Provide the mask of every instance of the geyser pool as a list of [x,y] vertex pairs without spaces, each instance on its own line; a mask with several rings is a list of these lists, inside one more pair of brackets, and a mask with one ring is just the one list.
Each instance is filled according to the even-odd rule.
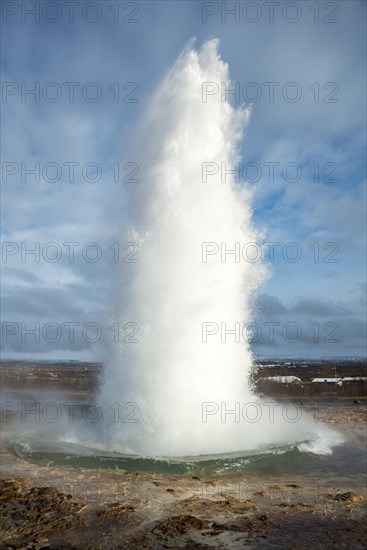
[[282,446],[268,445],[253,451],[200,456],[170,457],[145,457],[95,449],[63,440],[54,436],[27,433],[18,436],[11,442],[11,448],[22,458],[37,465],[53,468],[69,468],[86,470],[91,469],[125,471],[139,471],[156,473],[164,475],[194,475],[205,476],[233,474],[240,472],[251,476],[266,475],[311,476],[317,473],[325,478],[334,476],[342,471],[346,471],[352,467],[353,475],[360,475],[364,473],[364,445],[352,440],[338,446],[334,453],[327,452],[327,447],[313,449],[311,442],[294,443]]
[[[139,166],[139,183],[129,190],[131,228],[123,237],[124,242],[134,242],[139,250],[138,262],[130,266],[128,275],[124,266],[109,315],[111,322],[121,318],[138,326],[138,333],[107,351],[105,381],[98,399],[104,411],[118,404],[122,409],[133,406],[137,412],[132,421],[112,421],[110,415],[106,415],[93,434],[76,434],[75,440],[101,449],[135,455],[172,457],[208,455],[254,450],[273,445],[287,445],[317,438],[318,426],[305,416],[292,424],[276,410],[271,422],[264,414],[253,421],[238,421],[235,414],[212,414],[203,418],[203,407],[230,411],[254,403],[264,407],[248,386],[253,357],[244,334],[239,340],[230,331],[239,323],[243,326],[252,320],[251,304],[255,291],[266,275],[266,270],[260,262],[235,261],[231,255],[213,254],[203,256],[203,250],[226,246],[228,250],[236,244],[259,243],[262,235],[253,227],[251,216],[251,194],[246,186],[236,183],[235,176],[216,170],[203,176],[203,166],[228,166],[240,160],[240,143],[251,111],[245,106],[233,106],[220,94],[207,94],[208,83],[226,83],[231,90],[228,67],[218,55],[218,40],[210,40],[198,52],[189,44],[158,87],[138,129],[130,151]],[[203,334],[203,327],[225,326],[225,339],[222,334]],[[324,445],[328,440],[326,427],[322,435]]]

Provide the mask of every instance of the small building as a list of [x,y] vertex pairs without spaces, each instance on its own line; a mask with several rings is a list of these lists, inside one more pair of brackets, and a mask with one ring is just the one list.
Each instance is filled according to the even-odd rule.
[[349,386],[365,384],[367,383],[367,377],[357,376],[355,377],[343,377],[342,382],[344,385]]
[[293,376],[271,376],[273,377],[268,377],[264,379],[268,381],[272,382],[284,384],[295,385],[302,385],[302,381],[299,377]]
[[334,377],[335,378],[326,378],[320,377],[322,378],[315,378],[310,382],[313,384],[323,384],[331,386],[335,385],[340,387],[341,386],[343,385],[343,379]]

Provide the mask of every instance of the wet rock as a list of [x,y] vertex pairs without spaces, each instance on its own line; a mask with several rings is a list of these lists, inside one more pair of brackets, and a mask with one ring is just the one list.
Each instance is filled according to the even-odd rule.
[[193,529],[199,530],[203,529],[207,526],[207,522],[200,519],[194,516],[190,515],[182,515],[180,516],[175,516],[158,523],[153,529],[153,533],[161,533],[166,535],[173,536],[178,533],[183,534],[188,532]]
[[117,502],[110,504],[107,508],[103,508],[97,511],[97,516],[100,518],[107,518],[116,517],[114,518],[130,515],[135,513],[136,509],[134,506],[128,505],[126,503]]
[[343,502],[359,502],[366,499],[364,495],[351,492],[347,492],[343,493],[340,493],[336,494],[335,499],[336,501]]

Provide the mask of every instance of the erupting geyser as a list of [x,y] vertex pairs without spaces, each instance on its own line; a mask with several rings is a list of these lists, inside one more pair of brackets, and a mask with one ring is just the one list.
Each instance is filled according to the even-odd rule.
[[[133,154],[140,167],[139,182],[131,191],[130,202],[132,228],[127,240],[135,242],[139,246],[138,263],[130,265],[128,279],[126,263],[114,298],[115,308],[110,319],[137,323],[139,329],[134,337],[138,342],[121,341],[111,356],[106,358],[106,379],[99,399],[104,411],[120,406],[120,422],[114,422],[110,413],[103,425],[103,449],[150,456],[188,456],[252,450],[271,444],[283,444],[310,439],[315,432],[315,425],[304,417],[292,422],[280,407],[267,407],[251,392],[248,381],[252,360],[249,344],[242,335],[239,343],[231,333],[222,341],[220,332],[203,339],[204,323],[223,324],[228,331],[240,322],[242,327],[251,320],[250,300],[266,271],[259,262],[239,261],[229,254],[224,261],[220,253],[210,255],[203,261],[203,243],[224,243],[229,250],[237,243],[259,243],[260,236],[251,223],[250,192],[227,174],[225,179],[220,171],[203,179],[203,163],[216,163],[219,167],[239,161],[238,147],[249,116],[248,108],[233,106],[218,93],[203,98],[203,83],[230,84],[227,66],[217,54],[218,40],[210,40],[197,52],[190,46],[183,52],[154,95],[137,136]],[[240,414],[225,414],[230,410],[238,410]]]

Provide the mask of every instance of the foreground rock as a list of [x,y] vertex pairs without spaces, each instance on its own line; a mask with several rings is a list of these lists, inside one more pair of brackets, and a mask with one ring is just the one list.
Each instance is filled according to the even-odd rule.
[[24,546],[35,549],[48,548],[48,536],[58,531],[67,531],[82,526],[83,522],[78,514],[80,507],[77,503],[72,501],[72,496],[60,492],[52,487],[34,487],[28,488],[25,480],[21,478],[2,480],[0,485],[1,493],[0,500],[2,543],[2,548],[18,548]]
[[155,492],[150,497],[160,500],[160,507],[151,507],[151,515],[147,511],[147,500],[138,495],[127,494],[119,500],[107,503],[103,501],[84,502],[53,487],[30,487],[30,482],[21,477],[6,479],[1,482],[2,549],[27,549],[31,550],[52,549],[112,549],[131,550],[144,548],[157,550],[182,548],[191,549],[235,548],[242,549],[272,548],[299,549],[364,549],[367,532],[364,520],[366,513],[365,495],[348,491],[333,495],[325,493],[318,501],[311,501],[304,490],[302,500],[289,498],[271,502],[263,495],[244,500],[217,495],[212,499],[196,495],[187,497],[187,487],[198,481],[176,478],[176,494],[167,493],[167,483],[172,484],[173,478],[166,482],[162,478],[158,483],[145,475],[135,476],[136,482],[146,489],[153,487]]

